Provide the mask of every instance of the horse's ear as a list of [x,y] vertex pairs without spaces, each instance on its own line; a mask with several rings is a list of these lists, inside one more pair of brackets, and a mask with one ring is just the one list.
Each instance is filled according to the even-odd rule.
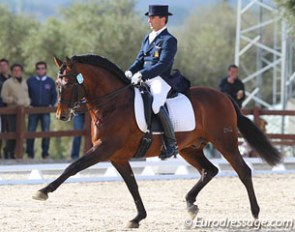
[[72,63],[70,58],[68,57],[66,57],[66,64],[68,67],[72,67],[71,66]]
[[55,56],[54,55],[54,60],[57,67],[60,68],[61,67],[63,63],[60,59]]

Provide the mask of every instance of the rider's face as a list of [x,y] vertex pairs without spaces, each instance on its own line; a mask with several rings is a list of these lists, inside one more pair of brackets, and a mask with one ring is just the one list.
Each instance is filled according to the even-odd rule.
[[166,21],[165,17],[154,16],[150,16],[148,17],[148,21],[150,28],[154,31],[158,31],[163,28],[166,24],[165,19]]

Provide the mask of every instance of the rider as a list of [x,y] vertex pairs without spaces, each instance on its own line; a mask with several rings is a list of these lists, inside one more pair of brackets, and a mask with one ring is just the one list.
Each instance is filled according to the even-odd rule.
[[141,48],[134,63],[129,68],[125,73],[126,77],[130,79],[133,84],[137,84],[142,79],[150,88],[151,93],[153,96],[153,101],[152,108],[154,113],[157,114],[163,126],[166,148],[161,151],[160,158],[165,159],[176,155],[178,152],[174,130],[167,111],[164,106],[167,96],[167,95],[171,88],[167,81],[170,77],[170,74],[177,49],[177,39],[170,34],[167,29],[168,16],[173,14],[169,13],[167,5],[149,5],[149,11],[144,15],[148,16],[148,22],[152,32],[145,37],[142,43]]

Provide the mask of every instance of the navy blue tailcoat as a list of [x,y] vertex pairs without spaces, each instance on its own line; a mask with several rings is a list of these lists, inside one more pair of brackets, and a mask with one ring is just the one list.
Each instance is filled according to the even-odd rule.
[[151,44],[149,44],[149,35],[146,36],[143,41],[139,52],[134,63],[130,66],[129,70],[134,74],[139,71],[142,75],[143,80],[151,79],[157,76],[161,76],[166,82],[170,77],[170,75],[174,60],[174,57],[177,51],[177,39],[169,33],[167,29],[165,29],[153,40]]

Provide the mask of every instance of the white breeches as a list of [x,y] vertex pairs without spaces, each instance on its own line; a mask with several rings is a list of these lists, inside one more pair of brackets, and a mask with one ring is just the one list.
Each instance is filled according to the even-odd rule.
[[150,79],[145,82],[150,88],[151,93],[153,96],[153,100],[152,107],[153,111],[155,114],[159,113],[160,107],[164,105],[166,101],[167,95],[171,88],[164,79],[163,79],[159,76],[156,77],[151,79]]

